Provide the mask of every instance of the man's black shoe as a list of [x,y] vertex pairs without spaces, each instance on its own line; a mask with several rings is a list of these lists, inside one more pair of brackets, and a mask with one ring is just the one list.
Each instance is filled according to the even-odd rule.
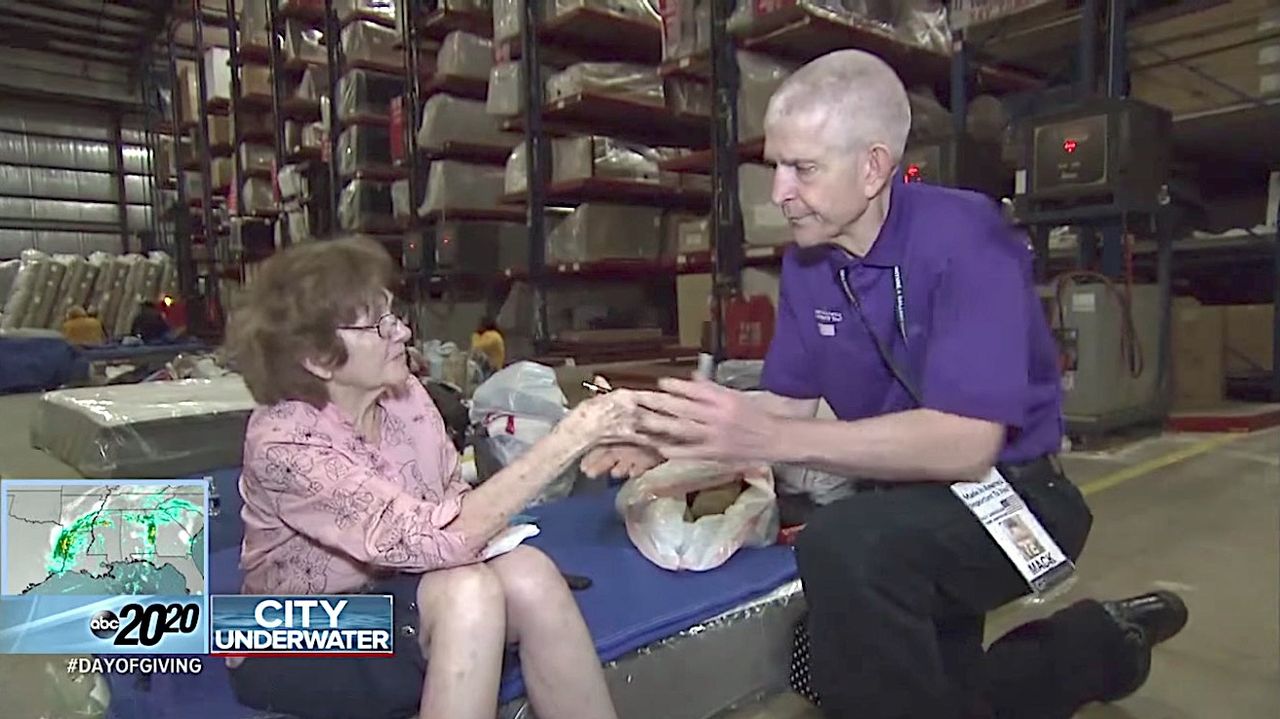
[[1114,602],[1103,602],[1103,606],[1118,622],[1136,625],[1142,628],[1150,645],[1155,646],[1171,638],[1180,632],[1187,625],[1189,614],[1186,605],[1178,595],[1168,591],[1158,591]]
[[1146,682],[1151,670],[1151,651],[1154,646],[1168,640],[1184,628],[1188,620],[1188,610],[1181,598],[1169,591],[1158,591],[1126,599],[1101,603],[1105,610],[1124,633],[1124,643],[1128,657],[1126,669],[1116,679],[1116,686],[1100,699],[1105,702],[1114,702],[1133,694]]
[[1102,605],[1123,632],[1123,658],[1116,657],[1115,673],[1111,675],[1113,686],[1098,699],[1107,703],[1118,701],[1133,694],[1143,685],[1150,675],[1152,655],[1152,646],[1143,628],[1119,615],[1106,603]]

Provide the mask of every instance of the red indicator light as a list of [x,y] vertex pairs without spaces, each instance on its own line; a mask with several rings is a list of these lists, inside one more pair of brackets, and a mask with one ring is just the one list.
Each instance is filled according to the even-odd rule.
[[907,168],[904,174],[904,183],[921,182],[922,180],[922,174],[919,166],[915,164],[911,164]]
[[1078,144],[1076,140],[1068,139],[1063,141],[1063,148],[1066,153],[1073,153],[1077,148]]

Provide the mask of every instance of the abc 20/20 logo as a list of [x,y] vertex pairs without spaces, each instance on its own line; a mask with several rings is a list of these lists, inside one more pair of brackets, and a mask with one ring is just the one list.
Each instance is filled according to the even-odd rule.
[[136,603],[125,604],[118,615],[109,609],[96,612],[89,622],[89,631],[99,639],[108,640],[116,647],[155,647],[161,644],[168,635],[177,636],[195,634],[201,627],[201,604],[193,602],[157,602],[144,604]]

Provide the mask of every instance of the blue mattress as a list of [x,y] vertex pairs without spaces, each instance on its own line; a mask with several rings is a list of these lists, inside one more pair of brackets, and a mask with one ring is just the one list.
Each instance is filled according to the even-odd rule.
[[145,357],[162,356],[166,354],[177,354],[183,352],[201,351],[208,348],[200,339],[191,338],[184,338],[178,341],[163,343],[132,345],[110,344],[84,348],[80,351],[89,362],[106,361],[127,361]]
[[[575,594],[603,661],[609,661],[691,627],[797,577],[792,550],[781,546],[740,551],[722,567],[706,573],[672,573],[654,566],[633,548],[613,507],[615,489],[566,499],[531,510],[543,533],[529,541],[552,557],[565,573],[590,577],[593,587]],[[260,714],[235,704],[222,661],[206,657],[204,672],[198,677],[155,676],[145,692],[130,677],[112,677],[111,719],[248,719]],[[221,512],[210,520],[210,590],[215,593],[233,593],[239,590],[239,498],[235,488],[238,469],[212,472],[221,496]],[[503,703],[524,695],[524,683],[517,663],[506,668],[500,689]]]
[[88,372],[87,364],[81,352],[63,339],[51,337],[2,337],[0,341],[0,394],[47,391],[57,389],[67,383],[84,379]]

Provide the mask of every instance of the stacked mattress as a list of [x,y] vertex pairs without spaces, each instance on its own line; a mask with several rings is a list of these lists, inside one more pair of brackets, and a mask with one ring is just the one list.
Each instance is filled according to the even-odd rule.
[[39,402],[31,426],[31,446],[46,451],[90,478],[169,478],[240,464],[246,424],[254,403],[240,376],[235,375],[214,379],[188,380],[61,390],[45,393]]
[[164,294],[173,292],[176,281],[176,267],[165,252],[153,252],[146,256],[136,254],[116,255],[96,251],[87,258],[66,254],[49,255],[37,250],[26,250],[17,266],[9,265],[4,272],[8,287],[0,296],[3,300],[0,329],[38,328],[59,329],[70,308],[79,306],[98,316],[108,336],[118,337],[128,333],[140,303],[154,301]]

